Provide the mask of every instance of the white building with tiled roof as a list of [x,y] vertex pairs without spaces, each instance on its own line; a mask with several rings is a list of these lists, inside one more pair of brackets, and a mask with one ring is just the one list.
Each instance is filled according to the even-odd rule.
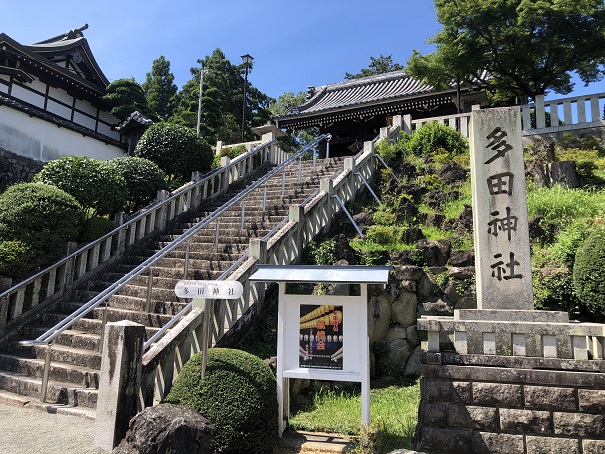
[[0,33],[0,149],[41,162],[46,162],[66,154],[81,155],[101,159],[124,156],[127,151],[126,136],[111,128],[120,121],[110,113],[109,109],[102,100],[108,81],[98,65],[82,32],[87,25],[32,45],[22,45],[4,33]]

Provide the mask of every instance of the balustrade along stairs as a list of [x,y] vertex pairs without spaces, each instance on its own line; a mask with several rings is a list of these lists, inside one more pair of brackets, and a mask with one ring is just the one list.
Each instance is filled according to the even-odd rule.
[[[340,158],[315,159],[315,146],[330,136],[322,136],[297,153],[287,157],[272,140],[203,179],[191,183],[187,190],[168,197],[166,201],[150,207],[147,222],[140,216],[119,234],[110,234],[77,251],[62,261],[0,294],[0,347],[0,400],[11,400],[35,406],[54,407],[53,411],[77,414],[94,419],[99,384],[104,328],[107,322],[126,320],[144,324],[147,336],[143,351],[139,408],[158,402],[167,394],[180,368],[193,353],[200,350],[202,309],[192,306],[191,300],[176,298],[174,286],[181,279],[232,279],[241,281],[245,291],[241,299],[212,305],[212,344],[239,328],[257,312],[264,302],[265,285],[247,282],[257,263],[288,264],[296,262],[309,242],[328,227],[336,214],[345,210],[344,204],[354,199],[372,178],[376,163],[374,151],[375,141],[364,143],[364,150],[354,157]],[[387,140],[400,131],[399,124],[380,133]],[[117,249],[122,251],[122,256],[114,256]]]

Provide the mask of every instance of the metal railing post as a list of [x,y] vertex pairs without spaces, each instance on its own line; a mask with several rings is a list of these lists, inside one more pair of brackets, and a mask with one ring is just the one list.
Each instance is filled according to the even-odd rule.
[[146,301],[146,312],[148,313],[150,312],[151,304],[152,284],[153,274],[153,270],[151,266],[149,269],[149,273],[147,286]]
[[262,207],[263,212],[266,211],[267,199],[267,186],[265,183],[264,188],[263,199],[263,203]]
[[281,197],[284,198],[285,194],[285,169],[282,173],[282,190]]
[[100,336],[99,353],[102,354],[103,352],[103,348],[105,333],[105,328],[107,323],[108,317],[108,310],[107,301],[105,301],[105,305],[103,311],[101,329]]
[[302,175],[302,158],[299,158],[298,173],[298,183],[301,183]]
[[50,371],[51,357],[51,343],[48,343],[45,358],[44,368],[41,387],[40,392],[40,402],[46,402],[48,384]]
[[315,148],[312,148],[312,169],[315,170],[316,166],[316,155],[317,153]]
[[190,241],[187,241],[186,244],[185,251],[184,270],[183,275],[183,279],[186,280],[188,279],[189,259],[190,251]]
[[217,220],[215,228],[215,235],[214,248],[214,252],[217,253],[218,251],[219,232],[219,221]]
[[330,157],[330,142],[331,136],[328,136],[326,139],[326,159],[329,159]]
[[244,229],[245,211],[245,202],[242,201],[241,210],[241,219],[240,230],[242,230]]

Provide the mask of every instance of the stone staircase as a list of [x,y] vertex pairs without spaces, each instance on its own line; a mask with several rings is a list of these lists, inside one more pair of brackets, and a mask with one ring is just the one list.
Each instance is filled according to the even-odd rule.
[[[171,223],[164,233],[135,250],[83,287],[73,289],[70,298],[65,298],[16,333],[9,334],[0,345],[0,401],[17,402],[22,404],[52,406],[59,411],[94,418],[101,359],[99,351],[103,313],[103,305],[95,309],[56,338],[51,349],[51,364],[46,402],[38,404],[47,346],[21,346],[18,341],[34,339],[64,319],[110,285],[118,280],[223,205],[237,194],[237,190],[231,190],[203,204],[198,211],[186,219]],[[285,190],[283,198],[281,172],[266,183],[266,211],[262,210],[264,185],[250,193],[244,200],[244,228],[241,229],[241,204],[236,204],[219,216],[219,241],[215,252],[216,225],[214,221],[199,231],[190,241],[188,279],[216,279],[247,251],[250,239],[264,236],[288,215],[288,205],[303,202],[319,185],[320,179],[329,177],[342,166],[341,159],[318,160],[314,170],[310,161],[303,162],[300,183],[298,164],[290,165],[285,171]],[[185,248],[181,246],[156,262],[152,268],[152,287],[150,312],[146,311],[149,273],[135,277],[107,300],[107,322],[129,320],[145,325],[148,338],[156,332],[187,304],[175,296],[174,288],[177,281],[184,278]],[[244,187],[254,182],[243,182]]]

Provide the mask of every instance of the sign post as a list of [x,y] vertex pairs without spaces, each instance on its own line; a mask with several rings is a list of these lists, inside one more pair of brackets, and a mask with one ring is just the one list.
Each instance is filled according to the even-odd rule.
[[204,378],[207,360],[207,355],[208,345],[211,339],[211,330],[210,332],[212,302],[217,299],[239,299],[243,294],[243,285],[238,281],[215,281],[193,280],[180,280],[175,287],[175,293],[177,297],[184,298],[193,298],[193,307],[197,307],[204,310],[203,330],[202,355],[201,380],[205,379]]
[[[366,426],[370,424],[369,361],[369,343],[367,323],[367,284],[387,284],[390,267],[338,266],[287,266],[257,265],[258,270],[249,281],[279,283],[277,385],[280,437],[286,427],[289,417],[289,378],[357,382],[361,384],[362,404],[361,422]],[[350,284],[359,288],[349,295],[307,295],[287,293],[287,283],[308,283]]]

